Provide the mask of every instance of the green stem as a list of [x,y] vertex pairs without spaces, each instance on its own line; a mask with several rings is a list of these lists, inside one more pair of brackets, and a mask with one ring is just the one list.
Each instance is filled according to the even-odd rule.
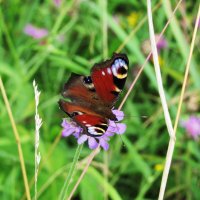
[[80,145],[78,145],[78,146],[75,153],[72,164],[70,168],[69,172],[64,184],[60,194],[59,197],[60,200],[63,200],[67,198],[67,194],[69,186],[75,170],[76,168],[77,163],[83,146],[83,144]]
[[26,194],[27,200],[31,200],[30,190],[28,182],[28,178],[27,176],[25,164],[24,159],[21,143],[20,138],[14,118],[12,112],[7,96],[1,76],[0,77],[0,90],[2,94],[8,114],[12,127],[18,150],[18,152],[21,168],[23,178]]
[[103,52],[103,57],[105,60],[108,56],[108,31],[107,16],[107,0],[102,0],[104,1],[100,1],[100,6],[102,10],[102,14],[101,19],[102,17],[101,21],[102,19],[102,34],[103,38],[102,36]]

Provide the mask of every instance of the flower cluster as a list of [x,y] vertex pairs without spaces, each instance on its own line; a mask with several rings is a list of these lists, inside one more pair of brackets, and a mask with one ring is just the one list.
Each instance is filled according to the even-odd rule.
[[181,122],[182,128],[183,126],[186,130],[188,135],[194,139],[196,140],[200,134],[200,118],[195,116],[190,116],[189,119]]
[[[117,134],[122,134],[124,133],[126,129],[126,125],[125,124],[116,122],[109,120],[109,126],[107,130],[102,136],[98,137],[93,137],[82,133],[83,129],[80,127],[74,122],[70,122],[65,119],[64,118],[62,124],[63,129],[62,134],[63,137],[67,137],[71,135],[73,135],[77,140],[78,144],[81,144],[87,141],[88,141],[88,145],[90,149],[95,149],[100,145],[104,150],[108,150],[109,149],[109,145],[108,142],[112,136],[116,133]],[[124,118],[124,113],[121,111],[117,110],[113,110],[113,112],[116,116],[117,120],[120,121]]]
[[62,0],[53,0],[54,4],[56,7],[60,7],[62,2],[60,1]]
[[129,16],[127,16],[127,20],[129,25],[133,27],[135,27],[135,26],[139,20],[141,14],[138,12],[131,12]]
[[[158,44],[156,44],[158,52],[158,53],[163,49],[167,48],[168,47],[168,43],[164,36],[161,36],[160,40],[158,40],[160,36],[161,35],[157,34],[156,33],[155,38],[157,42],[156,43]],[[146,56],[147,55],[148,55],[151,50],[151,47],[150,40],[148,39],[144,41],[142,45],[142,50]]]
[[29,24],[25,26],[24,31],[25,34],[30,36],[34,38],[35,39],[40,39],[46,37],[48,34],[48,30],[44,28],[39,28],[34,26],[30,24]]

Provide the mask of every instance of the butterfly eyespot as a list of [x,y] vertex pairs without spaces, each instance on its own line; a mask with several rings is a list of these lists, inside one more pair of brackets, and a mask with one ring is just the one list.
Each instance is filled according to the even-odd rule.
[[116,59],[115,60],[113,63],[111,68],[114,76],[119,79],[123,79],[126,78],[127,74],[127,70],[128,68],[126,63],[125,60],[124,60],[120,58]]
[[127,73],[127,70],[125,68],[121,67],[122,68],[118,68],[118,73],[122,75]]
[[94,85],[92,81],[91,76],[88,76],[83,78],[83,83],[89,90],[94,92],[95,90]]
[[86,76],[88,77],[84,77],[83,80],[85,84],[92,84],[92,81],[91,76]]

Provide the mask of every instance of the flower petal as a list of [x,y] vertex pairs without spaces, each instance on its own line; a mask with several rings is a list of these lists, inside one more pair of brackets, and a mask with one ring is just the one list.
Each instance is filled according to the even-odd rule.
[[[162,35],[160,39],[157,43],[157,47],[158,51],[167,47],[168,45],[168,43],[166,39],[165,39]],[[156,34],[156,40],[158,40],[160,36],[158,35],[160,34]]]
[[62,134],[63,137],[67,137],[73,133],[74,133],[74,128],[71,128],[67,129],[63,129]]
[[118,121],[119,121],[123,120],[124,116],[124,115],[123,111],[117,110],[112,110],[113,114],[115,114]]
[[78,140],[78,144],[81,144],[85,142],[88,138],[89,137],[85,134],[83,134]]
[[117,123],[116,126],[117,124],[116,130],[116,134],[123,134],[126,130],[126,125],[122,123]]
[[67,129],[68,128],[70,127],[70,123],[65,119],[63,119],[63,121],[61,125],[62,127]]
[[116,123],[115,122],[110,120],[109,122],[109,126],[107,130],[107,132],[116,132]]
[[61,3],[61,0],[55,0],[53,1],[55,6],[58,7],[60,7]]
[[107,151],[109,149],[109,145],[106,140],[102,139],[99,140],[100,145],[103,149]]
[[115,133],[108,130],[104,133],[104,136],[108,137],[112,137],[114,134]]
[[190,118],[189,119],[185,121],[181,121],[181,126],[185,128],[187,132],[188,135],[195,139],[197,139],[200,134],[200,118],[195,116],[190,116]]
[[48,35],[48,30],[43,28],[38,28],[30,24],[29,24],[27,25],[26,25],[24,29],[24,33],[30,36],[31,36],[36,39],[40,39]]
[[76,132],[73,134],[76,139],[78,139],[80,137],[80,133],[82,132]]
[[98,144],[96,140],[92,137],[88,137],[88,144],[90,149],[96,149],[98,146]]
[[79,127],[75,127],[75,132],[74,136],[77,138],[80,137],[81,132],[82,134],[83,129],[82,128],[78,126]]

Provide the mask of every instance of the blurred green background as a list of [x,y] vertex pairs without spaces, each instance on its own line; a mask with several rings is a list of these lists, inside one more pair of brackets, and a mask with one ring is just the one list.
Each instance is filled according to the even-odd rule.
[[[59,110],[57,102],[59,98],[62,87],[72,72],[88,75],[93,64],[111,57],[112,53],[118,51],[126,53],[130,61],[130,67],[129,74],[125,89],[118,104],[126,92],[144,61],[150,48],[148,40],[149,36],[148,25],[146,15],[146,1],[122,0],[72,0],[64,1],[38,0],[34,1],[0,0],[0,74],[2,78],[20,136],[27,173],[30,182],[34,175],[34,116],[35,112],[34,91],[32,85],[33,80],[35,79],[41,92],[39,108],[39,113],[43,120],[43,124],[40,133],[40,150],[43,164],[38,177],[38,199],[57,199],[62,187],[78,144],[73,137],[65,138],[60,138],[62,117],[67,117]],[[157,199],[169,138],[164,119],[157,87],[152,61],[150,60],[122,109],[125,113],[124,122],[127,126],[127,130],[121,140],[119,136],[114,136],[110,142],[110,148],[108,152],[101,151],[94,160],[75,194],[74,199],[88,200],[115,199]],[[198,8],[198,1],[182,1],[175,15],[175,20],[171,22],[163,37],[165,44],[160,48],[159,56],[164,86],[173,123],[175,119],[187,59]],[[179,124],[175,150],[166,191],[165,199],[188,200],[200,199],[200,151],[198,137],[195,141],[187,130]],[[0,99],[0,199],[24,199],[25,192],[16,143],[11,125],[3,99],[1,96]],[[180,120],[186,120],[192,115],[199,116],[200,89],[200,50],[199,46],[200,38],[198,33],[191,65],[191,71],[186,91]],[[154,24],[156,34],[161,32],[178,1],[152,1]],[[85,144],[80,156],[80,161],[89,155],[91,151]],[[83,165],[79,164],[69,191],[80,175]],[[27,33],[27,25],[44,30],[34,29],[39,35],[32,32]],[[34,186],[30,186],[32,198],[34,195]],[[121,46],[128,38],[128,42]],[[141,118],[144,114],[148,118]]]

